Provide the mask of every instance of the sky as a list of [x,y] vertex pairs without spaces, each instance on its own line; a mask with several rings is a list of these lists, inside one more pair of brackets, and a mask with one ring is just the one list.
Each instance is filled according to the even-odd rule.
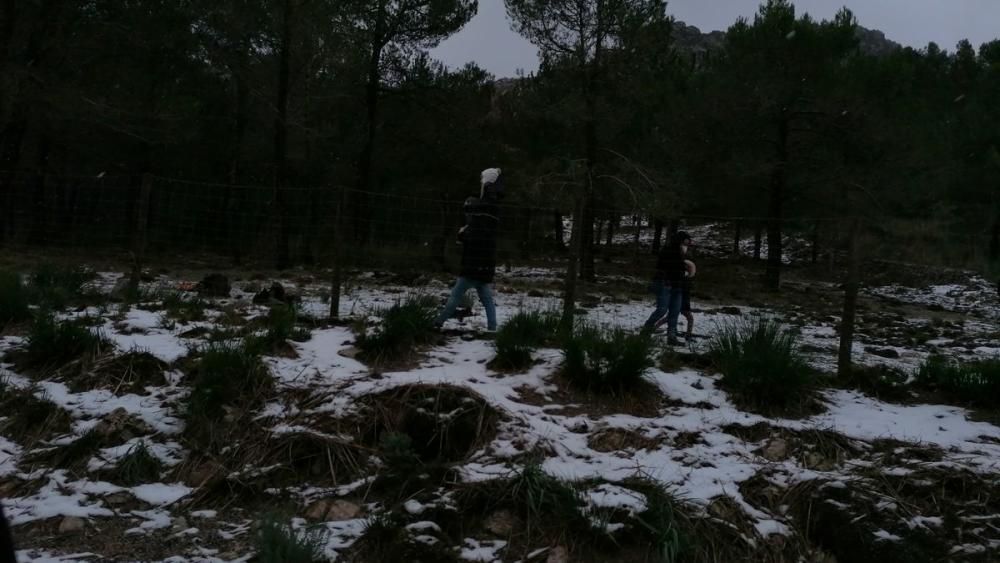
[[[799,13],[807,12],[819,19],[829,19],[843,6],[850,8],[864,27],[883,31],[888,38],[904,45],[923,47],[932,41],[951,51],[961,39],[968,38],[976,47],[985,42],[1000,38],[1000,0],[795,0]],[[511,29],[502,0],[479,0],[479,13],[465,28],[432,51],[432,55],[451,67],[460,67],[472,60],[498,77],[514,76],[518,68],[530,72],[537,68],[537,49]],[[677,19],[706,31],[727,29],[740,15],[752,17],[762,0],[668,0],[668,12]]]

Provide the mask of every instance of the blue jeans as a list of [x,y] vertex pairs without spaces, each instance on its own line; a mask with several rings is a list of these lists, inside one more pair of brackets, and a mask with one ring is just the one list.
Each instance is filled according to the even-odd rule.
[[661,281],[654,281],[650,288],[656,297],[656,309],[651,315],[644,325],[645,329],[651,330],[660,324],[665,319],[668,324],[668,334],[672,335],[676,335],[682,300],[683,291],[681,287],[673,287]]
[[445,307],[438,316],[435,322],[439,326],[447,320],[451,318],[466,292],[470,289],[474,288],[476,290],[480,300],[484,306],[487,318],[487,325],[489,330],[496,330],[497,326],[495,305],[494,303],[490,284],[476,281],[463,277],[459,277],[454,287]]

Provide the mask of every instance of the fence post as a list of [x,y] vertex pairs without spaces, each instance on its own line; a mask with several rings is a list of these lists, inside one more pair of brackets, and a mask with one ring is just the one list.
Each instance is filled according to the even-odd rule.
[[860,221],[856,217],[851,224],[848,257],[849,263],[847,280],[845,287],[844,305],[840,333],[840,339],[838,361],[838,377],[844,378],[851,375],[852,367],[852,353],[856,314],[857,299],[860,285],[860,262],[858,237],[859,239]]
[[130,282],[132,290],[137,289],[141,278],[142,266],[145,260],[145,256],[148,239],[148,222],[153,179],[152,174],[145,172],[142,176],[139,191],[139,196],[135,211],[135,231],[132,256],[133,261]]

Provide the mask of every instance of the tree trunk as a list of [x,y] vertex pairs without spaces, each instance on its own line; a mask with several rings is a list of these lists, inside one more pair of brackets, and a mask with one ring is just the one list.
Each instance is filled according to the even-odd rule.
[[1000,259],[1000,210],[999,208],[993,223],[991,237],[989,245],[989,258],[992,263],[997,263]]
[[367,77],[365,85],[366,131],[365,142],[359,158],[357,187],[358,191],[354,194],[352,210],[354,217],[354,238],[362,245],[367,245],[371,236],[371,209],[369,204],[374,185],[372,180],[378,129],[378,113],[379,91],[381,83],[380,61],[384,45],[382,37],[385,17],[384,5],[379,3],[367,65]]
[[772,175],[769,198],[769,209],[767,225],[768,247],[768,253],[765,280],[768,287],[774,290],[780,289],[780,279],[782,264],[782,217],[787,178],[789,123],[787,115],[783,113],[778,124],[778,133],[777,160]]
[[732,253],[733,257],[738,258],[741,256],[741,251],[740,247],[742,238],[742,229],[743,225],[742,221],[736,221],[734,225],[734,237],[733,242]]
[[224,205],[226,212],[225,226],[226,246],[235,263],[240,265],[242,254],[241,238],[243,222],[240,214],[235,187],[241,183],[241,166],[243,147],[248,122],[249,102],[249,89],[247,85],[245,75],[250,46],[248,40],[244,38],[240,40],[238,64],[233,70],[234,106],[232,139],[230,150],[229,183],[225,190]]
[[276,236],[276,268],[280,270],[287,269],[290,265],[289,231],[290,227],[287,216],[286,188],[287,178],[287,121],[290,73],[290,54],[292,43],[293,0],[284,0],[281,41],[279,51],[278,83],[274,140],[274,191]]
[[757,224],[755,228],[754,239],[753,255],[753,259],[756,261],[761,259],[762,250],[762,246],[763,228],[761,224]]
[[521,240],[520,244],[521,256],[522,260],[530,260],[532,256],[532,228],[533,212],[532,208],[527,206],[523,208],[523,221],[521,233]]
[[558,252],[566,251],[564,239],[564,226],[563,217],[560,211],[556,210],[553,210],[553,224],[555,245]]
[[658,254],[662,246],[662,237],[665,225],[662,220],[656,219],[654,222],[654,234],[652,246],[652,250],[653,254]]
[[818,261],[819,253],[819,240],[820,236],[819,227],[819,222],[815,222],[813,226],[811,246],[811,263],[815,265]]
[[849,268],[847,282],[845,286],[844,308],[840,330],[840,339],[838,359],[838,377],[846,377],[851,374],[853,341],[855,326],[857,299],[860,283],[860,261],[858,240],[859,236],[859,222],[856,218],[851,226],[849,249]]
[[578,282],[578,267],[580,260],[583,241],[582,215],[584,214],[584,195],[578,194],[575,199],[570,245],[570,255],[567,267],[564,285],[563,308],[561,322],[564,330],[571,331],[573,326],[576,304],[576,298]]

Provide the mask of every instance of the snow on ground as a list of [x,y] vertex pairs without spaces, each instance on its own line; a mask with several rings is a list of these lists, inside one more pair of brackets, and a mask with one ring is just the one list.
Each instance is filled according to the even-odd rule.
[[[471,456],[459,469],[467,481],[484,481],[510,474],[510,461],[528,451],[551,451],[542,468],[551,474],[571,481],[597,478],[616,483],[639,475],[658,480],[687,502],[704,508],[717,497],[730,497],[744,510],[761,536],[789,533],[785,515],[766,513],[742,497],[739,484],[768,469],[789,483],[820,479],[850,481],[854,467],[846,465],[825,471],[807,469],[791,460],[773,462],[758,455],[759,445],[730,434],[732,425],[749,426],[761,423],[790,430],[825,429],[865,442],[886,439],[936,446],[946,453],[939,465],[987,473],[1000,471],[1000,427],[971,420],[965,409],[935,405],[899,405],[882,402],[852,391],[824,391],[825,412],[802,420],[767,418],[738,410],[718,386],[718,376],[687,369],[671,373],[652,368],[646,378],[670,400],[652,418],[625,414],[575,414],[556,401],[558,387],[553,377],[562,358],[558,350],[538,350],[538,363],[524,373],[500,376],[485,365],[495,352],[488,341],[454,338],[430,350],[415,369],[371,376],[367,366],[345,355],[354,338],[350,329],[338,327],[314,330],[310,341],[293,344],[297,357],[266,357],[281,390],[305,390],[334,397],[309,413],[341,418],[356,412],[361,397],[412,384],[447,384],[469,389],[506,416],[494,441]],[[75,516],[87,519],[126,518],[133,524],[125,534],[146,536],[170,527],[192,489],[182,484],[155,483],[128,488],[71,475],[63,470],[24,472],[17,464],[26,454],[20,446],[0,436],[0,476],[44,481],[36,492],[4,500],[8,516],[16,527],[55,517]],[[180,463],[186,453],[178,443],[165,439],[183,430],[176,407],[186,392],[178,383],[148,389],[149,395],[117,395],[105,390],[73,392],[61,381],[41,381],[37,390],[72,414],[77,436],[94,426],[99,419],[121,407],[153,428],[157,435],[100,450],[88,464],[93,471],[114,463],[141,442],[169,467]],[[170,326],[159,313],[133,308],[98,327],[123,352],[139,347],[171,364],[204,340],[179,336],[193,325]],[[938,304],[956,311],[985,310],[987,318],[997,318],[997,306],[987,307],[985,286],[900,291],[876,288],[871,293],[923,304]],[[599,325],[639,328],[652,308],[649,302],[607,298],[587,304],[585,318]],[[388,286],[355,286],[341,302],[341,315],[363,315],[425,290]],[[837,343],[834,320],[809,322],[799,329],[817,365],[828,367]],[[625,488],[606,483],[584,492],[590,506],[642,511],[647,499]],[[500,323],[520,310],[556,311],[560,302],[554,295],[535,297],[508,289],[497,292]],[[762,309],[720,307],[696,302],[700,335],[708,337],[724,323],[749,314],[777,314]],[[593,437],[609,430],[629,431],[663,442],[659,447],[606,452],[593,448]],[[325,523],[330,536],[324,551],[331,558],[351,546],[364,531],[365,518]],[[899,359],[871,354],[863,333],[854,349],[859,360],[913,369],[931,350],[898,347]],[[460,558],[471,561],[496,561],[507,544],[501,541],[467,538],[459,549]],[[261,416],[273,421],[272,433],[300,431],[290,420],[300,414],[275,401],[264,408]],[[86,553],[62,555],[31,549],[20,554],[25,561],[61,561],[100,558]],[[304,290],[302,310],[320,317],[328,308],[316,286]],[[108,505],[107,496],[127,491],[149,509],[123,511]],[[546,269],[514,269],[499,280],[558,279]],[[449,321],[448,328],[477,332],[486,326],[480,306],[476,316],[463,322]],[[184,553],[170,561],[223,561],[214,553]],[[978,334],[996,330],[990,323],[970,321],[964,326]],[[29,379],[1,365],[14,386],[25,387]],[[247,534],[247,523],[232,524],[220,537]],[[21,338],[0,338],[0,352],[23,345]],[[101,274],[95,285],[105,289],[117,283],[114,275]],[[204,510],[189,514],[193,518],[215,520],[217,512]],[[439,282],[428,291],[445,296],[449,287]],[[243,303],[245,316],[260,314],[260,309]],[[883,468],[887,474],[911,471],[903,466]],[[931,515],[913,524],[930,527],[935,521]],[[971,353],[986,353],[997,349],[982,345]],[[697,435],[698,440],[676,442],[683,435]],[[692,344],[693,349],[704,350],[705,338]],[[211,547],[211,538],[198,536],[203,546]],[[973,544],[955,549],[966,552],[979,548]],[[883,540],[894,541],[897,537],[885,530]],[[546,404],[526,398],[529,391]]]

